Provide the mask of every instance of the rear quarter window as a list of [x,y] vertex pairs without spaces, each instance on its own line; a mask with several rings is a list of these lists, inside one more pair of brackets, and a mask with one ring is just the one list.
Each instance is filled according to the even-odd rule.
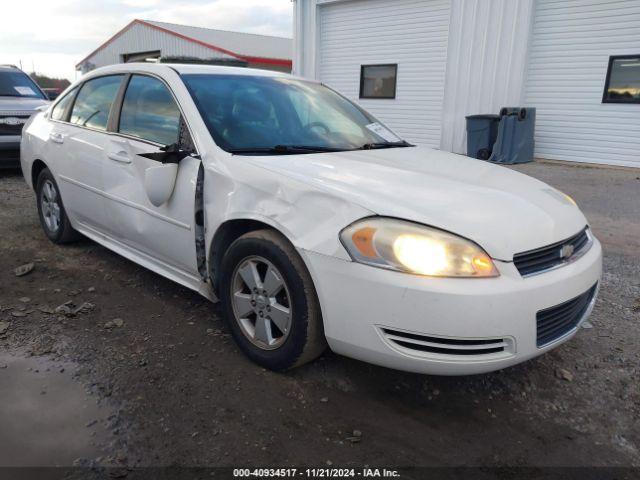
[[63,121],[67,121],[67,115],[68,109],[74,97],[75,93],[77,89],[74,89],[65,94],[52,109],[51,118],[52,120]]

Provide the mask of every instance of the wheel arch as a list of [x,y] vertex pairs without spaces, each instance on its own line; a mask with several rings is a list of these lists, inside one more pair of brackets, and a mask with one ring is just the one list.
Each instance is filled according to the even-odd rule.
[[217,296],[219,292],[219,274],[222,261],[224,254],[232,243],[237,239],[243,235],[250,232],[260,230],[271,230],[276,232],[293,244],[288,236],[280,229],[271,224],[252,218],[236,218],[227,220],[218,227],[211,241],[209,249],[209,275],[213,289]]
[[31,177],[30,175],[33,190],[35,190],[37,186],[37,181],[40,174],[44,169],[48,168],[45,162],[39,159],[33,161],[31,168]]

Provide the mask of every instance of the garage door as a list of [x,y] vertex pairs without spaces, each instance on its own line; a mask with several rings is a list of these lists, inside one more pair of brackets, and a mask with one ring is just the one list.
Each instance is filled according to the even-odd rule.
[[[450,7],[450,0],[357,0],[324,5],[320,9],[320,40],[319,76],[322,81],[356,101],[407,140],[427,146],[438,147],[440,142],[442,103],[444,88]],[[395,99],[359,99],[361,65],[372,64],[398,64],[397,90]]]
[[526,104],[539,108],[536,129],[536,153],[538,157],[574,161],[640,166],[640,104],[601,103],[610,55],[640,55],[640,0],[573,0],[567,1],[537,0],[531,43],[526,96]]

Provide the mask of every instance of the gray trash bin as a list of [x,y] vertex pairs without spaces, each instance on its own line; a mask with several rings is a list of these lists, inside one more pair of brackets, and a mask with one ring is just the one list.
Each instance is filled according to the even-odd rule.
[[497,138],[489,161],[504,164],[514,164],[530,162],[533,160],[535,143],[534,143],[536,108],[503,108],[500,113],[501,118],[499,124]]
[[492,153],[493,146],[496,141],[498,133],[498,127],[500,120],[500,115],[485,114],[475,115],[466,116],[467,140],[467,156],[484,160],[488,160]]

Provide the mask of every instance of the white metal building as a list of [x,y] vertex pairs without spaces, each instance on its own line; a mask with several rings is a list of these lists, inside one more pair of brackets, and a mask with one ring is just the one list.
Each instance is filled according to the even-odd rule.
[[536,156],[542,158],[640,167],[640,0],[295,0],[293,70],[297,74],[321,80],[355,100],[411,142],[466,154],[465,114],[498,113],[502,106],[537,107]]
[[169,57],[186,57],[204,60],[216,60],[239,61],[251,67],[291,72],[292,39],[287,38],[211,29],[145,20],[134,20],[110,38],[76,65],[76,69],[84,73],[99,67],[113,64]]

